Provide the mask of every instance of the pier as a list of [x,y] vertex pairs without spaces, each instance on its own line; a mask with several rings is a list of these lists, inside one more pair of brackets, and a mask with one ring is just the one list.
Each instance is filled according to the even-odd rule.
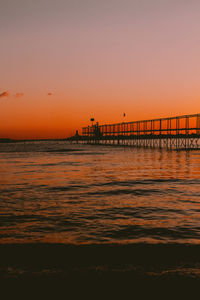
[[134,147],[157,148],[165,148],[169,150],[191,150],[200,149],[200,114],[194,114],[190,115],[187,115],[147,120],[142,120],[130,122],[125,122],[110,124],[99,125],[99,123],[82,128],[82,133],[80,136],[77,131],[75,135],[67,139],[69,142],[76,143],[98,145],[128,146]]

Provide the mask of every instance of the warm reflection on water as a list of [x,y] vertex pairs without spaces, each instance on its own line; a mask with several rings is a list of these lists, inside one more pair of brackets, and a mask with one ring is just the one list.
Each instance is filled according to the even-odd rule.
[[186,152],[180,152],[160,150],[87,146],[75,145],[70,145],[64,142],[29,142],[25,143],[0,144],[0,209],[1,243],[44,241],[42,242],[83,243],[129,243],[142,242],[157,243],[164,242],[199,243],[200,229],[200,152],[196,151]]

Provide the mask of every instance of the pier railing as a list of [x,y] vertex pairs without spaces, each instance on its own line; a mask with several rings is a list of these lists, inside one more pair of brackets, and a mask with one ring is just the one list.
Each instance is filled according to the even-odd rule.
[[149,120],[145,120],[129,122],[125,122],[112,124],[108,124],[100,125],[96,124],[92,126],[84,127],[82,129],[82,135],[90,137],[99,136],[116,136],[120,135],[127,136],[131,135],[132,136],[157,135],[177,135],[182,134],[186,135],[195,134],[200,134],[200,114],[192,114],[194,115],[175,116],[177,117],[155,119]]

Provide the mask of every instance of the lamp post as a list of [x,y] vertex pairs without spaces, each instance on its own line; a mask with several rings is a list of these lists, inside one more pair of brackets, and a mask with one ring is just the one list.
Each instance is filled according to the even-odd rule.
[[124,114],[123,112],[123,133],[125,136],[125,127],[124,120],[126,116],[125,112]]
[[94,118],[91,118],[90,121],[92,122],[92,126],[93,126]]

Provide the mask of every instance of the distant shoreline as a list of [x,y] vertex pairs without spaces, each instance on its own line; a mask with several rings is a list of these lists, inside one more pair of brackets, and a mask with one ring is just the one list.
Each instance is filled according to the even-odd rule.
[[0,138],[0,143],[13,143],[22,142],[37,141],[66,141],[67,139],[68,138],[58,139],[25,139],[21,140],[6,138]]

